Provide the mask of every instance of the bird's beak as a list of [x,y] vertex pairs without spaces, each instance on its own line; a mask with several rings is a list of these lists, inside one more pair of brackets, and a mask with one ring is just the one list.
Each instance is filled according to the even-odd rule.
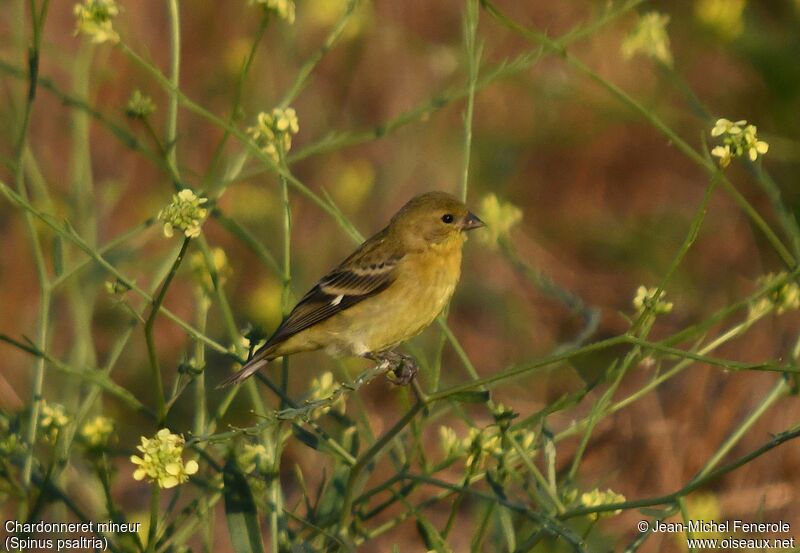
[[466,231],[486,226],[484,222],[473,213],[469,211],[467,215],[463,220],[461,224],[461,230]]

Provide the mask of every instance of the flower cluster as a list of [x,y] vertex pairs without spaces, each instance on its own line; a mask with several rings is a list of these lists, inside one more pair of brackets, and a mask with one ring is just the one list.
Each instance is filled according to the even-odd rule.
[[175,227],[183,232],[187,238],[194,238],[200,235],[200,228],[207,215],[207,208],[200,207],[207,202],[207,198],[199,197],[190,189],[184,189],[174,195],[171,203],[159,212],[158,219],[164,220],[163,232],[166,237],[172,237]]
[[39,417],[39,424],[45,440],[52,443],[56,441],[59,431],[68,424],[70,419],[63,405],[55,403],[49,403],[42,401]]
[[508,202],[502,202],[493,194],[488,194],[481,200],[480,207],[480,212],[482,220],[486,223],[486,227],[478,236],[481,241],[493,247],[497,246],[499,240],[503,238],[507,238],[512,228],[522,220],[523,214],[520,208]]
[[154,102],[151,97],[142,94],[140,90],[136,89],[133,93],[126,106],[125,113],[128,117],[135,119],[144,119],[155,111],[156,107]]
[[[471,427],[466,437],[459,439],[456,433],[452,428],[445,426],[440,426],[439,431],[440,444],[445,454],[445,460],[461,458],[466,456],[466,465],[479,464],[489,457],[501,458],[515,449],[511,448],[504,449],[503,436],[499,425],[492,425],[482,429]],[[519,443],[523,450],[530,450],[533,446],[535,438],[535,433],[528,430],[520,430],[510,433]]]
[[101,448],[107,444],[113,435],[115,429],[113,420],[101,415],[98,415],[83,425],[80,431],[80,435],[89,447],[94,448]]
[[723,144],[713,148],[711,154],[719,159],[720,167],[724,168],[728,166],[733,158],[742,157],[746,153],[751,161],[755,162],[759,154],[763,155],[767,153],[769,148],[768,143],[757,138],[757,127],[753,125],[748,125],[746,120],[740,120],[735,122],[722,118],[717,120],[711,132],[712,137],[722,137]]
[[629,59],[638,54],[653,58],[668,66],[672,65],[673,59],[670,47],[670,40],[666,28],[671,18],[667,15],[655,12],[648,12],[641,16],[632,32],[626,37],[621,46],[621,53],[625,59]]
[[274,13],[279,17],[291,24],[295,21],[295,5],[293,0],[252,0],[253,3],[263,6],[266,11]]
[[190,475],[195,474],[199,468],[197,462],[193,460],[183,463],[182,456],[185,441],[181,435],[171,433],[167,427],[159,430],[154,438],[141,437],[141,444],[136,448],[142,453],[141,457],[136,455],[130,456],[130,461],[137,467],[133,474],[134,480],[142,480],[146,478],[150,481],[156,483],[161,488],[171,488],[187,481]]
[[0,412],[0,459],[9,459],[24,450],[24,446],[20,437],[20,433],[13,430],[14,425],[4,413]]
[[81,34],[90,38],[93,43],[97,44],[108,42],[116,44],[120,39],[118,33],[112,28],[112,20],[120,12],[115,0],[84,0],[83,4],[76,4],[72,10],[77,20],[75,34]]
[[[582,493],[580,500],[581,504],[587,507],[592,507],[616,503],[627,501],[624,495],[617,493],[610,489],[603,491],[595,489],[590,492]],[[596,520],[601,517],[608,517],[617,515],[621,513],[621,509],[592,513],[588,515],[592,520]]]
[[270,113],[262,112],[258,114],[256,125],[246,130],[258,147],[277,163],[280,159],[280,155],[286,153],[290,150],[292,142],[292,136],[299,132],[299,126],[296,111],[292,108],[276,108]]
[[[309,400],[310,402],[327,400],[339,391],[341,385],[335,382],[332,373],[329,371],[324,373],[318,378],[314,378],[311,383]],[[326,413],[332,409],[341,414],[345,414],[346,406],[345,395],[341,394],[333,401],[329,404],[313,410],[311,414],[311,418],[316,418]]]
[[[758,318],[774,309],[776,314],[780,315],[788,311],[800,309],[800,286],[794,281],[788,281],[774,287],[767,295],[762,297],[751,304],[749,308],[748,318],[752,320]],[[758,279],[758,284],[763,287],[771,287],[775,282],[785,279],[787,275],[784,271],[776,274],[771,273]]]
[[647,310],[651,311],[655,315],[665,314],[671,312],[673,308],[673,303],[664,300],[666,293],[663,289],[657,296],[657,288],[653,287],[648,288],[642,285],[637,288],[637,292],[632,302],[635,309],[640,314]]

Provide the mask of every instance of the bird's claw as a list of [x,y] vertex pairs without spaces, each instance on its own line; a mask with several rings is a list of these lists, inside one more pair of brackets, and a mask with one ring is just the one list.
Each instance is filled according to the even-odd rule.
[[385,369],[387,373],[387,378],[396,385],[407,385],[411,383],[416,376],[418,369],[418,365],[415,359],[411,356],[391,351],[374,355],[373,358],[381,364]]
[[400,354],[398,363],[394,367],[392,371],[395,379],[389,379],[397,385],[409,385],[414,379],[418,371],[418,366],[416,360],[410,356]]

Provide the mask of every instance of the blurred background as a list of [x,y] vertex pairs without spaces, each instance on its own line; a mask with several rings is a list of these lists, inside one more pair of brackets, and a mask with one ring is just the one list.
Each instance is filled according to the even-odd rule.
[[[489,193],[518,207],[524,216],[508,238],[523,261],[600,313],[593,340],[626,332],[637,286],[658,284],[685,238],[708,185],[708,175],[633,111],[557,57],[545,54],[532,65],[496,79],[476,92],[467,203],[480,215],[481,200]],[[323,56],[294,102],[301,131],[293,138],[291,172],[315,193],[327,193],[363,235],[373,234],[412,195],[436,188],[458,194],[464,159],[464,97],[436,104],[449,91],[463,91],[467,81],[462,26],[464,3],[378,0],[361,3],[334,48]],[[710,130],[718,116],[751,121],[771,147],[763,162],[790,213],[797,214],[800,111],[800,1],[697,0],[686,2],[648,2],[568,45],[568,51],[642,103],[698,151],[710,151]],[[82,98],[104,118],[155,151],[147,125],[125,117],[125,106],[136,88],[156,102],[150,130],[163,138],[168,96],[157,82],[119,49],[76,37],[71,2],[51,2],[44,32],[40,86],[30,123],[29,142],[48,196],[32,191],[34,205],[72,223],[91,244],[103,244],[158,213],[175,191],[165,168],[121,140],[96,116],[81,130],[64,95]],[[587,487],[611,488],[631,499],[670,494],[687,482],[773,386],[775,373],[734,372],[697,363],[647,396],[600,422],[588,446],[579,481]],[[451,305],[448,322],[482,377],[512,364],[543,357],[579,335],[584,320],[521,273],[502,252],[472,237],[466,246],[462,280]],[[665,289],[675,309],[657,320],[652,339],[668,336],[753,293],[758,277],[785,267],[729,194],[716,189],[698,239]],[[212,113],[228,118],[241,68],[259,26],[257,7],[238,1],[181,3],[181,91]],[[304,62],[316,52],[344,11],[342,0],[299,1],[294,25],[275,19],[267,28],[242,89],[238,127],[244,129],[280,102]],[[792,441],[707,486],[698,496],[696,518],[800,521],[796,495],[800,450]],[[91,368],[103,363],[130,315],[103,287],[109,276],[92,264],[54,296],[48,350],[54,357]],[[281,320],[282,279],[212,216],[202,229],[210,245],[223,249],[229,266],[224,283],[238,327],[256,324],[271,332]],[[36,336],[40,289],[21,210],[0,200],[0,333],[18,339]],[[354,247],[336,222],[302,194],[291,189],[291,304]],[[283,220],[279,181],[251,157],[218,199],[218,210],[241,224],[282,264]],[[5,99],[0,104],[0,180],[14,182],[12,160],[21,112],[29,15],[23,2],[6,2],[0,10],[0,85]],[[180,109],[176,147],[179,170],[186,184],[218,193],[243,146],[229,140],[218,165],[210,163],[223,132],[195,113]],[[122,2],[114,26],[126,45],[167,73],[169,61],[168,11],[160,3]],[[714,354],[745,363],[787,358],[797,339],[798,314],[768,317]],[[493,397],[525,416],[586,385],[571,366],[560,365],[494,391]],[[497,2],[515,21],[556,38],[598,17],[607,2]],[[148,290],[170,261],[177,240],[166,240],[157,224],[109,253],[109,261]],[[623,57],[620,46],[637,25],[637,10],[667,13],[672,67],[645,56]],[[33,357],[0,342],[0,409],[14,412],[29,404]],[[480,76],[536,47],[480,11],[478,38],[483,47]],[[113,380],[152,405],[146,346],[137,328],[112,374]],[[730,453],[730,459],[752,450],[798,421],[800,405],[790,396],[760,418]],[[395,387],[380,379],[357,393],[376,436],[406,409]],[[193,342],[174,324],[160,317],[156,325],[158,352],[169,390],[181,359],[192,354]],[[733,162],[726,175],[775,230],[781,228],[772,198],[756,180],[753,165]],[[102,398],[104,412],[118,421],[119,450],[131,450],[153,425],[110,398]],[[331,133],[369,131],[426,104],[432,107],[382,136],[341,147],[306,150]],[[147,511],[148,488],[127,477],[132,465],[120,454],[114,494],[128,513]],[[307,354],[291,359],[290,396],[302,397],[313,377],[335,366],[325,355]],[[191,322],[198,299],[188,263],[183,265],[164,305]],[[634,539],[639,515],[634,509],[603,523],[597,543],[609,549]],[[410,520],[383,536],[373,550],[424,551]],[[47,371],[44,397],[70,406],[82,385],[55,371]],[[587,414],[596,390],[581,403],[547,419],[555,434]],[[442,388],[469,378],[451,347],[443,347]],[[638,366],[625,377],[617,397],[624,397],[649,381],[660,367]],[[193,404],[181,399],[169,415],[170,428],[189,429]],[[301,443],[289,444],[282,466],[318,464]],[[228,373],[232,362],[210,353],[205,371],[211,386]],[[432,360],[440,343],[440,331],[432,328],[414,342]],[[227,346],[231,343],[213,306],[205,333]],[[251,425],[250,405],[241,396],[225,422]],[[576,436],[559,444],[557,469],[568,468],[578,440]],[[681,550],[673,535],[649,539],[644,551]],[[89,132],[89,155],[73,147],[80,132]],[[82,289],[80,306],[71,301],[70,285]],[[81,253],[64,244],[67,260],[80,261]],[[368,364],[357,360],[344,363],[354,374]],[[733,324],[730,320],[710,328],[710,337]],[[434,449],[438,439],[433,425],[427,438]],[[455,552],[470,547],[452,536]],[[87,500],[73,481],[77,502]],[[219,550],[229,546],[221,529]],[[51,246],[53,235],[38,224]],[[467,521],[473,504],[462,506]]]

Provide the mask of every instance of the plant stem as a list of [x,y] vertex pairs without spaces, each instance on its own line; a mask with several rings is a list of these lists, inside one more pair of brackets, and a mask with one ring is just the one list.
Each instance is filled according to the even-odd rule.
[[187,251],[191,238],[185,237],[178,254],[158,293],[152,301],[150,314],[145,322],[144,329],[151,371],[152,382],[157,403],[158,426],[160,427],[164,424],[166,417],[166,408],[161,371],[153,335],[154,322],[163,302],[167,291]]
[[166,161],[173,175],[179,176],[176,145],[177,139],[177,121],[179,101],[178,95],[180,78],[180,52],[181,42],[178,0],[168,0],[168,6],[170,30],[170,72],[169,81],[170,85],[166,129],[165,145],[166,149]]
[[478,0],[467,0],[463,26],[464,41],[467,61],[467,104],[463,115],[464,125],[463,160],[460,187],[460,196],[462,201],[466,202],[468,189],[472,139],[472,131],[475,95],[482,52],[482,47],[476,44],[477,40],[477,30],[479,17]]
[[156,546],[159,517],[160,489],[157,482],[153,482],[151,485],[151,492],[150,511],[148,532],[147,543],[145,553],[152,553],[156,551]]

